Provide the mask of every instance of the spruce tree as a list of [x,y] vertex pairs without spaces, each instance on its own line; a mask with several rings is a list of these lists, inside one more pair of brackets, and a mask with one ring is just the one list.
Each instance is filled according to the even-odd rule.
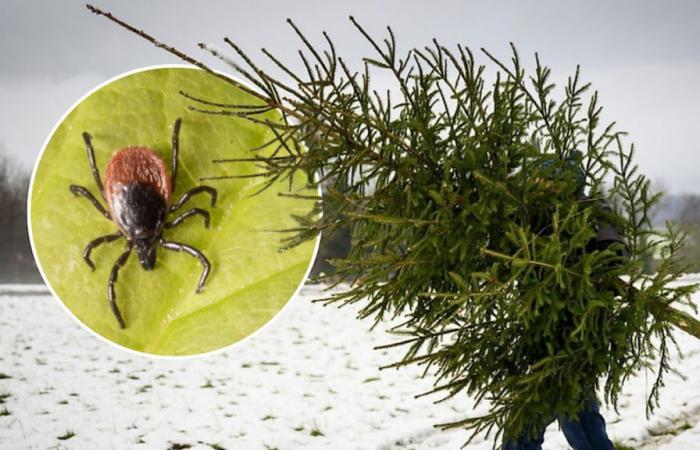
[[[528,75],[514,46],[508,63],[482,49],[479,57],[466,47],[447,48],[437,42],[399,55],[392,29],[378,42],[351,17],[351,21],[373,52],[357,73],[338,55],[327,33],[325,49],[316,48],[290,20],[303,48],[299,53],[305,70],[299,74],[263,48],[263,54],[279,69],[278,76],[262,69],[231,40],[225,39],[240,63],[202,44],[203,49],[231,64],[255,89],[229,82],[254,94],[259,101],[242,106],[189,96],[196,111],[242,118],[269,127],[276,137],[250,153],[269,184],[304,170],[315,183],[327,185],[322,198],[299,197],[299,201],[316,201],[325,214],[302,217],[287,241],[289,246],[345,226],[351,228],[352,248],[347,258],[334,262],[341,281],[349,286],[324,300],[329,303],[362,305],[361,316],[378,322],[389,318],[400,322],[393,330],[404,338],[387,346],[405,346],[404,358],[386,367],[420,364],[436,381],[430,393],[448,398],[466,394],[491,404],[488,414],[438,426],[442,428],[463,427],[476,433],[493,432],[497,441],[545,426],[555,415],[575,417],[590,391],[601,385],[604,398],[615,407],[626,380],[642,367],[656,372],[647,405],[650,412],[657,403],[669,367],[674,325],[700,338],[700,323],[673,305],[693,306],[689,298],[697,286],[677,282],[686,269],[677,258],[685,237],[669,225],[664,233],[652,230],[649,211],[660,200],[634,162],[634,148],[612,124],[603,124],[598,96],[576,71],[559,91],[536,54],[533,69]],[[629,257],[621,257],[621,243],[595,252],[587,249],[599,226],[612,223],[624,236]],[[91,8],[198,67],[214,73],[208,66],[112,16]],[[391,73],[396,90],[376,92],[371,77],[378,71]],[[283,112],[285,123],[263,121],[258,114],[272,109]],[[655,273],[644,271],[649,254],[658,255]],[[602,198],[612,201],[612,211],[599,207]],[[571,163],[584,177],[571,176]],[[579,194],[584,181],[585,198]]]

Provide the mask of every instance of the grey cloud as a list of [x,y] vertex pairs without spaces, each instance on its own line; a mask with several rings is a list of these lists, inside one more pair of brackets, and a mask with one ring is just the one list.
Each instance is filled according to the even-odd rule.
[[[132,23],[195,54],[197,41],[217,41],[228,34],[250,50],[266,45],[283,55],[292,55],[298,45],[284,21],[291,16],[315,39],[323,28],[329,31],[349,54],[359,56],[368,49],[346,19],[352,13],[373,32],[382,33],[386,24],[392,24],[405,47],[422,46],[436,36],[446,44],[463,43],[474,47],[486,46],[495,51],[506,48],[509,41],[515,41],[526,54],[539,49],[549,61],[601,65],[614,65],[644,61],[678,62],[699,59],[700,49],[696,44],[700,35],[700,3],[691,1],[658,2],[624,1],[562,2],[557,0],[492,2],[457,1],[357,1],[341,6],[338,2],[308,1],[211,1],[203,2],[165,1],[131,2],[110,0],[93,2]],[[90,71],[117,73],[127,68],[158,63],[173,62],[174,58],[152,47],[86,10],[83,1],[4,0],[0,5],[0,54],[4,62],[0,79],[23,77],[38,73],[59,78]]]
[[[553,77],[560,82],[581,63],[584,76],[602,90],[602,101],[609,114],[629,130],[639,149],[638,159],[642,170],[654,178],[665,178],[671,190],[700,191],[693,170],[699,149],[692,134],[700,117],[700,94],[695,81],[700,73],[700,2],[690,1],[655,2],[630,0],[573,2],[556,0],[496,1],[381,1],[359,0],[348,3],[324,1],[232,1],[216,0],[203,2],[94,0],[95,4],[118,15],[134,25],[219,68],[226,69],[195,47],[199,41],[223,44],[221,38],[229,36],[260,61],[258,49],[265,46],[286,61],[295,61],[300,43],[284,21],[291,16],[315,43],[322,43],[321,30],[328,31],[347,60],[355,63],[373,51],[346,19],[351,13],[373,34],[382,37],[386,25],[392,25],[403,49],[429,44],[433,36],[449,47],[461,43],[476,49],[484,45],[500,57],[508,57],[508,42],[515,42],[524,58],[531,62],[531,54],[538,50],[544,63],[554,67]],[[54,123],[73,102],[98,83],[130,69],[148,65],[180,62],[170,55],[87,11],[82,1],[1,0],[0,13],[0,140],[5,142],[9,154],[29,168]]]

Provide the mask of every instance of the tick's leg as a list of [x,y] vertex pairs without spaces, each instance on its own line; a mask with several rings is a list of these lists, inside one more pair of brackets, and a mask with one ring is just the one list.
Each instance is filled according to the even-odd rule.
[[124,266],[131,252],[132,248],[131,244],[129,243],[125,252],[120,255],[112,269],[111,272],[108,283],[108,296],[111,309],[119,324],[120,328],[125,329],[125,324],[116,302],[116,297],[114,285],[118,278],[118,272],[120,268]]
[[100,192],[104,196],[104,190],[103,186],[98,169],[97,169],[95,160],[94,151],[93,147],[91,143],[91,136],[88,132],[83,132],[82,135],[86,148],[89,162],[96,184]]
[[201,215],[204,219],[204,224],[205,228],[209,228],[210,219],[210,215],[208,211],[198,208],[193,208],[183,212],[179,216],[174,219],[172,223],[169,222],[165,224],[165,228],[172,228],[178,225],[188,218],[194,215]]
[[185,252],[193,256],[198,258],[203,267],[203,269],[198,282],[196,292],[199,293],[202,289],[210,271],[211,266],[207,258],[198,250],[190,246],[176,242],[171,242],[161,239],[159,242],[162,247],[166,249],[181,252]]
[[172,192],[175,192],[176,181],[177,175],[178,165],[179,143],[179,135],[182,119],[178,118],[175,122],[173,127],[172,144],[172,167],[171,186]]
[[202,186],[197,186],[184,193],[176,203],[172,205],[169,209],[170,212],[174,212],[180,208],[193,196],[202,192],[205,192],[209,194],[211,198],[211,206],[214,207],[216,203],[217,197],[217,192],[215,188],[204,185],[200,185]]
[[75,196],[81,195],[89,200],[98,211],[108,219],[111,220],[111,217],[109,213],[100,203],[88,189],[82,186],[74,185],[70,185],[69,189]]
[[122,237],[122,232],[117,232],[119,233],[99,237],[88,243],[83,253],[83,258],[87,265],[94,271],[95,267],[93,263],[90,258],[90,255],[93,249],[102,244],[114,241]]

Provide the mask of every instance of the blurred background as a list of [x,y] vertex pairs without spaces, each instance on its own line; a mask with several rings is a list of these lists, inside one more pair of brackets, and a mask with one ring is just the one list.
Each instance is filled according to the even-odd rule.
[[[482,46],[501,58],[507,58],[511,41],[515,43],[523,59],[531,63],[536,50],[542,61],[553,69],[553,79],[561,86],[580,63],[583,78],[599,91],[606,118],[629,132],[636,145],[639,167],[665,195],[654,216],[658,227],[670,219],[690,232],[686,253],[691,260],[700,261],[700,187],[696,171],[700,161],[700,146],[696,133],[700,119],[700,45],[700,4],[692,1],[615,1],[563,2],[555,0],[478,2],[474,1],[356,1],[344,3],[316,1],[211,1],[194,3],[182,1],[125,2],[98,0],[94,4],[219,69],[232,72],[196,47],[199,41],[225,48],[223,36],[230,37],[268,69],[258,50],[263,46],[298,69],[296,50],[301,44],[284,21],[291,16],[313,43],[322,43],[321,30],[328,31],[345,59],[355,67],[373,51],[346,19],[352,13],[373,35],[382,37],[387,24],[392,26],[403,49],[428,45],[433,37],[450,48],[460,43],[476,51]],[[30,173],[46,138],[67,109],[93,87],[128,70],[155,64],[180,63],[178,59],[86,10],[82,1],[49,1],[3,0],[0,4],[0,235],[3,240],[0,252],[0,283],[39,282],[40,278],[33,263],[26,230],[26,198]],[[330,270],[324,259],[347,252],[348,236],[346,231],[324,241],[315,271]],[[374,79],[380,88],[388,80]]]

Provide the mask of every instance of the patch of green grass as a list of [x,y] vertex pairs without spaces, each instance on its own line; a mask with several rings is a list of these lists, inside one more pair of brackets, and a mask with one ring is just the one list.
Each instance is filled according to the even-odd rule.
[[620,441],[614,441],[613,443],[615,450],[635,450],[634,447],[628,446],[619,442]]
[[224,447],[217,443],[208,443],[207,445],[213,449],[214,450],[226,450],[225,447]]
[[262,418],[262,421],[272,420],[276,419],[276,417],[272,415],[268,415],[270,414],[266,415],[266,416]]
[[300,426],[293,428],[294,431],[299,432],[304,431],[304,426]]
[[187,443],[171,443],[170,448],[169,446],[168,450],[183,450],[187,449],[192,448],[192,445]]
[[362,381],[362,383],[368,383],[378,381],[381,379],[378,377],[371,377]]
[[686,430],[693,427],[685,421],[683,422],[675,422],[661,427],[649,429],[648,431],[651,436],[665,436],[669,435],[674,436],[678,435],[681,431]]
[[66,400],[62,400],[57,403],[60,405],[67,405],[69,402]]
[[2,408],[4,409],[0,410],[0,416],[7,416],[11,415],[11,412],[6,408]]
[[58,440],[66,440],[70,439],[75,436],[75,434],[72,430],[68,430],[62,435],[57,437]]
[[1,373],[0,371],[0,379],[8,379],[12,378],[12,377],[4,373]]
[[206,379],[206,382],[201,386],[199,387],[204,388],[212,388],[215,386],[211,383],[213,382],[209,379]]
[[4,393],[0,394],[0,404],[2,404],[6,403],[6,400],[12,396],[10,393]]
[[693,427],[690,423],[686,422],[684,422],[676,429],[679,431],[684,431],[693,428]]

